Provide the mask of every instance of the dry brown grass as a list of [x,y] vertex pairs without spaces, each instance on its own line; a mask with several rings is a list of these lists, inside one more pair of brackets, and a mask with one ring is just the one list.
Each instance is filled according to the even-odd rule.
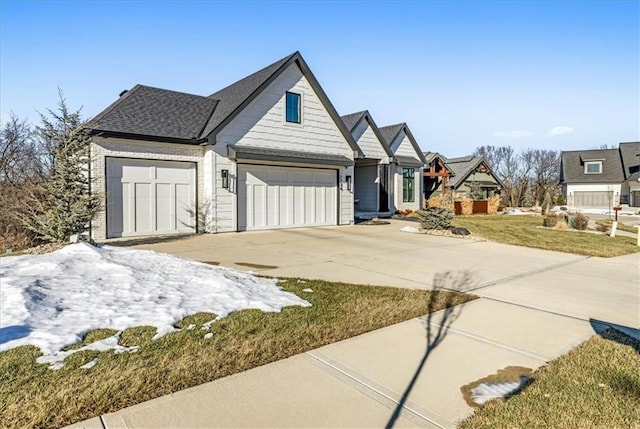
[[[425,314],[431,295],[429,291],[355,285],[311,280],[303,282],[290,278],[282,284],[286,290],[293,292],[312,303],[312,307],[286,307],[279,313],[265,313],[258,310],[247,310],[234,313],[212,325],[213,338],[204,340],[201,325],[213,318],[212,314],[197,314],[180,321],[179,326],[198,325],[194,330],[182,330],[152,341],[155,329],[148,327],[129,328],[122,335],[121,344],[141,346],[138,352],[115,355],[110,352],[82,351],[68,357],[63,368],[56,372],[34,362],[41,352],[34,347],[20,347],[0,354],[0,427],[58,427],[113,411],[160,396],[278,360],[363,333]],[[88,334],[85,343],[113,335],[113,330],[99,330]],[[444,293],[438,297],[434,310],[441,309],[450,293]],[[474,298],[469,295],[455,294],[453,303],[458,304]],[[85,370],[78,367],[97,357],[99,361],[93,369]],[[312,293],[301,292],[305,288],[313,289]]]
[[640,342],[611,329],[600,336],[595,336],[572,351],[535,372],[532,383],[519,394],[508,399],[499,399],[490,401],[459,425],[459,429],[494,428],[580,428],[589,429],[640,428]]
[[555,229],[538,228],[541,224],[541,216],[517,216],[499,215],[497,216],[474,216],[466,217],[456,216],[453,221],[453,226],[467,228],[473,235],[501,243],[591,256],[610,257],[633,253],[640,251],[634,238],[621,236],[617,237],[610,237],[598,234],[559,230],[564,227],[559,219]]

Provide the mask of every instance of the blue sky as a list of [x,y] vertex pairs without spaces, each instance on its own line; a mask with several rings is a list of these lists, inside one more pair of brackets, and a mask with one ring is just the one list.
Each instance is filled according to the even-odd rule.
[[553,1],[311,2],[182,2],[122,1],[102,2],[0,1],[0,110],[4,122],[10,111],[37,123],[38,113],[56,105],[58,86],[63,90],[71,108],[81,107],[85,117],[94,116],[115,100],[120,92],[138,83],[197,94],[209,94],[299,49],[340,114],[369,109],[379,126],[407,121],[422,148],[452,156],[468,155],[476,146],[485,144],[571,150],[640,139],[640,1]]

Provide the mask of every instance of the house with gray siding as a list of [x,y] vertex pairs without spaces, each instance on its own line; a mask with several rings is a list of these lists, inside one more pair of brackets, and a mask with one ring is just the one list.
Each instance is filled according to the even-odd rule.
[[362,111],[342,116],[343,121],[363,153],[363,157],[355,160],[354,176],[355,206],[355,218],[367,219],[377,216],[390,216],[393,212],[393,175],[391,171],[394,159],[393,153],[382,136],[379,129],[368,111]]
[[[352,135],[300,54],[296,52],[210,95],[197,95],[140,85],[122,93],[119,98],[91,121],[92,136],[91,159],[92,191],[105,196],[104,208],[91,223],[91,236],[95,239],[194,232],[222,232],[315,226],[352,224],[354,220],[354,162],[365,157]],[[379,158],[388,161],[388,154],[384,150]]]
[[393,199],[395,211],[411,210],[416,211],[422,209],[423,205],[423,193],[422,189],[423,181],[423,172],[425,164],[425,160],[422,152],[406,123],[401,123],[380,128],[380,132],[385,141],[390,148],[394,156],[395,164],[391,171],[393,187]]

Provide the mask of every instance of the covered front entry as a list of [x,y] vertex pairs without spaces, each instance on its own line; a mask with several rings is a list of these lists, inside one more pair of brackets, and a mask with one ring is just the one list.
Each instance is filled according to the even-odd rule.
[[357,212],[372,213],[378,212],[385,213],[389,210],[389,185],[388,164],[380,164],[378,159],[366,159],[362,160],[356,160],[354,177],[354,183],[355,207]]
[[196,206],[196,163],[118,158],[106,158],[106,177],[107,238],[195,232]]
[[337,225],[338,201],[337,178],[338,174],[336,169],[303,168],[261,165],[238,164],[238,231],[257,230],[311,226]]

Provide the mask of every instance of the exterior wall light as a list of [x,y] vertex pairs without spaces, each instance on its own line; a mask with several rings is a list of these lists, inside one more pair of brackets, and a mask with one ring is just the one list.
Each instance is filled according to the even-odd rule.
[[352,176],[348,175],[346,176],[347,190],[350,191],[352,190]]
[[227,189],[229,189],[229,172],[227,169],[223,169],[222,171],[221,169],[222,188]]

